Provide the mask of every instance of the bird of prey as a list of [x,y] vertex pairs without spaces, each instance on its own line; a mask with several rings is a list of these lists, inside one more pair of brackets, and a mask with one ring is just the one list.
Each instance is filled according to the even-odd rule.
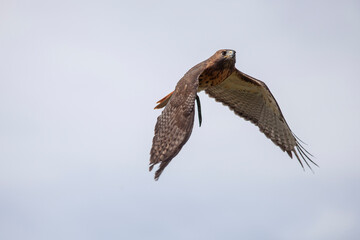
[[183,146],[188,140],[192,132],[195,112],[195,101],[197,101],[199,120],[201,126],[201,115],[200,102],[197,93],[203,90],[217,101],[230,108],[237,115],[257,125],[264,134],[292,158],[293,153],[301,165],[304,169],[303,160],[311,170],[308,160],[313,164],[317,166],[308,155],[313,156],[301,146],[300,141],[290,129],[283,115],[277,102],[268,88],[265,83],[246,74],[235,68],[236,56],[235,50],[225,49],[217,51],[213,56],[191,68],[180,80],[177,84],[175,90],[159,101],[155,109],[166,107],[157,119],[150,156],[150,164],[149,171],[151,171],[156,164],[161,163],[155,174],[155,180],[158,180],[162,172],[170,162],[179,152]]

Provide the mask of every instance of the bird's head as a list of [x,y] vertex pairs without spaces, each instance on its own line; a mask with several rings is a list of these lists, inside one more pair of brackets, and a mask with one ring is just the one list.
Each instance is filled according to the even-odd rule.
[[235,50],[227,49],[223,49],[219,50],[212,56],[219,60],[232,61],[236,62],[236,52]]
[[236,57],[236,51],[229,49],[222,49],[220,50],[219,50],[212,56],[208,59],[208,66],[213,69],[232,69],[235,67]]
[[212,60],[211,62],[216,65],[218,64],[223,65],[235,65],[236,59],[236,52],[235,50],[227,49],[220,49],[222,50],[218,50],[210,59]]
[[235,50],[227,49],[220,49],[222,50],[218,50],[215,54],[216,55],[221,55],[223,58],[228,59],[235,59],[236,52]]

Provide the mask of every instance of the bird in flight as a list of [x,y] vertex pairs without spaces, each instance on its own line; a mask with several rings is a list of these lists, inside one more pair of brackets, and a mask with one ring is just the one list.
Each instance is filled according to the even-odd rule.
[[289,127],[284,117],[276,100],[265,83],[246,74],[235,68],[236,56],[235,50],[223,49],[218,51],[208,59],[192,67],[180,80],[177,84],[175,90],[157,102],[156,110],[165,107],[161,114],[157,119],[150,155],[150,164],[149,171],[151,171],[156,164],[161,163],[155,174],[155,181],[159,178],[164,169],[177,154],[188,140],[192,132],[194,122],[195,110],[195,101],[197,101],[199,121],[201,126],[201,114],[200,101],[197,93],[203,90],[217,101],[230,108],[237,115],[255,124],[265,136],[271,140],[292,158],[293,153],[301,165],[304,169],[303,161],[311,169],[310,165],[308,161],[317,166],[308,155],[312,156],[307,150],[302,147],[299,140]]

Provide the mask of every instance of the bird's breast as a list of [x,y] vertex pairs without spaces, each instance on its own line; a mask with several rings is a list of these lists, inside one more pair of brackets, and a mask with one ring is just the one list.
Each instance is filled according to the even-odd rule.
[[215,86],[221,83],[230,75],[231,75],[232,71],[231,69],[222,69],[220,70],[204,71],[199,77],[199,84],[198,91],[200,91],[204,90],[209,87],[214,86]]

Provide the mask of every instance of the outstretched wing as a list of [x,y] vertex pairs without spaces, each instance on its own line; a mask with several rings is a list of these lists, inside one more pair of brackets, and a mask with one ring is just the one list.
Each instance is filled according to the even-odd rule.
[[164,169],[179,152],[183,146],[188,140],[192,132],[194,120],[194,105],[197,93],[199,83],[198,78],[203,70],[203,64],[198,64],[187,72],[184,76],[178,83],[175,90],[170,97],[166,106],[157,120],[153,142],[150,154],[150,165],[149,170],[151,171],[155,164],[161,163],[155,174],[155,181],[159,178]]
[[259,127],[260,131],[263,133],[292,158],[292,152],[296,157],[303,168],[302,159],[311,170],[308,160],[317,166],[310,158],[311,154],[306,151],[301,145],[298,138],[291,131],[275,99],[268,88],[263,82],[243,73],[236,69],[225,81],[218,85],[210,87],[205,90],[206,93],[217,101],[221,102],[232,110],[238,115],[243,118],[250,121]]

